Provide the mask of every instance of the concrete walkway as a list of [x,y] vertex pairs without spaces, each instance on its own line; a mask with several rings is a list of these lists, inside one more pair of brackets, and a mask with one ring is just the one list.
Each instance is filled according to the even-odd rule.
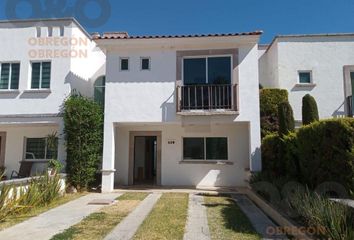
[[272,228],[272,230],[276,229],[277,225],[270,220],[255,204],[244,195],[242,194],[232,194],[232,198],[234,199],[237,204],[249,219],[256,231],[261,235],[263,239],[267,239],[271,240],[276,239],[286,240],[287,238],[286,236],[282,235],[274,234],[276,235],[268,235],[267,232],[267,228]]
[[121,195],[116,193],[112,194],[106,194],[92,193],[94,194],[89,194],[50,210],[44,213],[2,231],[0,231],[0,239],[15,240],[32,240],[37,239],[44,240],[48,239],[81,221],[85,217],[103,207],[103,205],[88,205],[89,202],[96,199],[114,199]]
[[186,228],[184,236],[184,240],[196,240],[194,239],[203,240],[210,240],[210,234],[209,230],[208,223],[206,208],[204,205],[204,197],[200,195],[192,194],[190,194],[189,197],[188,216]]
[[156,203],[162,195],[161,193],[152,193],[145,198],[124,220],[119,224],[115,227],[111,233],[104,238],[106,240],[127,240],[132,239],[139,227],[147,216],[151,211]]

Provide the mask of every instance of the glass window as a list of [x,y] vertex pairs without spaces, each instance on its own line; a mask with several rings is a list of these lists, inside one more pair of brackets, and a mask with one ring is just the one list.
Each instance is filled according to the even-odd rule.
[[150,58],[142,58],[141,61],[141,69],[144,70],[150,70]]
[[231,57],[206,57],[204,58],[185,58],[183,62],[183,70],[184,84],[187,85],[210,84],[231,84]]
[[94,97],[95,101],[101,105],[102,106],[104,106],[105,96],[105,78],[106,77],[102,76],[95,81],[94,86]]
[[183,141],[183,156],[185,160],[202,160],[205,158],[204,151],[204,138],[184,138]]
[[230,84],[231,82],[231,58],[229,57],[212,57],[208,58],[208,83],[211,84]]
[[120,70],[125,71],[129,70],[129,59],[127,58],[121,58],[120,61]]
[[51,70],[51,62],[35,62],[33,63],[32,64],[32,71],[31,88],[34,89],[48,89],[50,88]]
[[307,72],[299,72],[299,83],[309,83],[313,82],[311,80],[311,72],[309,71]]
[[18,63],[2,63],[1,66],[0,88],[1,89],[18,89],[19,85],[19,78],[20,64]]
[[213,138],[215,137],[209,137],[205,138],[183,138],[183,159],[186,160],[228,160],[228,143],[227,138],[223,137]]
[[189,85],[206,84],[207,81],[206,76],[206,58],[192,58],[190,59],[184,59],[183,71],[184,73],[184,83],[185,85]]
[[211,160],[228,160],[228,153],[227,138],[206,138],[206,159]]
[[46,160],[50,159],[57,158],[57,152],[58,142],[56,142],[56,146],[52,149],[48,148],[47,143],[47,139],[45,138],[27,138],[26,141],[26,150],[25,159],[28,160],[32,159],[33,160]]

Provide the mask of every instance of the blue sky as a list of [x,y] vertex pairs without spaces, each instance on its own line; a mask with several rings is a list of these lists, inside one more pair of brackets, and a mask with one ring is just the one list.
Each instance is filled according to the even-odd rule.
[[[20,0],[15,10],[16,16],[20,18],[35,17],[50,17],[79,16],[73,9],[82,9],[86,16],[98,17],[100,13],[99,1],[108,1],[110,5],[110,11],[104,12],[108,19],[97,26],[91,26],[87,21],[81,21],[82,25],[90,32],[119,31],[126,31],[133,35],[179,34],[202,33],[223,33],[261,30],[265,31],[260,42],[269,43],[275,35],[280,34],[332,33],[339,32],[354,32],[354,0],[177,0],[173,1],[167,0],[89,0],[85,6],[77,6],[78,0],[59,0],[64,5],[62,10],[55,7],[51,11],[49,6],[43,7],[44,0]],[[0,0],[0,19],[7,19],[9,14],[5,7],[11,2],[17,2],[14,0]],[[42,9],[32,12],[30,3],[42,1]],[[58,0],[48,0],[54,4]]]

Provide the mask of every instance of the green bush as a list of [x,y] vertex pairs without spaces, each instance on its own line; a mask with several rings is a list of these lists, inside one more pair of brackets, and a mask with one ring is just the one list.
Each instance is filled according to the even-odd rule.
[[66,170],[68,174],[68,182],[79,190],[86,189],[91,183],[95,181],[95,176],[98,171],[102,155],[103,141],[103,110],[100,105],[92,100],[82,96],[74,94],[69,98],[66,101],[64,105],[64,113],[65,135],[67,146],[67,153]]
[[294,131],[295,129],[295,122],[291,105],[290,106],[289,102],[283,102],[278,105],[279,129],[278,131],[280,136],[286,135],[290,132]]
[[308,226],[315,228],[318,236],[312,236],[315,237],[319,237],[318,239],[346,240],[350,240],[354,239],[354,210],[347,206],[333,201],[307,190],[308,191],[296,191],[289,200],[291,208],[303,218]]
[[297,140],[298,156],[300,169],[301,181],[311,187],[316,187],[320,184],[326,181],[334,181],[341,184],[346,187],[347,190],[354,190],[354,119],[335,119],[331,120],[319,121],[303,127],[297,132]]
[[261,131],[262,137],[264,137],[269,134],[278,132],[278,104],[285,101],[288,101],[288,94],[287,90],[279,89],[261,89],[260,92],[260,105],[261,127]]
[[303,97],[302,102],[302,121],[303,125],[306,125],[316,121],[319,121],[319,116],[318,111],[317,104],[315,100],[310,94],[307,94]]

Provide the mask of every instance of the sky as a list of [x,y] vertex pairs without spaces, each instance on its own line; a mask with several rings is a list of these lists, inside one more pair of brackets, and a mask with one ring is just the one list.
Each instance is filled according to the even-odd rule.
[[224,33],[247,32],[263,29],[264,33],[261,39],[261,43],[269,43],[275,35],[288,34],[337,33],[354,32],[354,0],[173,0],[59,0],[0,0],[0,19],[62,17],[75,16],[88,32],[126,31],[131,35],[193,34],[212,33]]

